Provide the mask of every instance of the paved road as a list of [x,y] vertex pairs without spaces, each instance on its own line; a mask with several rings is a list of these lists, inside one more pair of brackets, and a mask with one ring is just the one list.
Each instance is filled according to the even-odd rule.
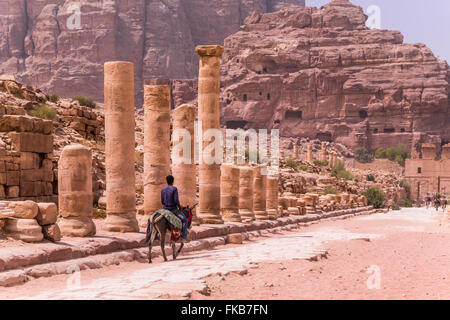
[[188,297],[192,291],[205,291],[206,283],[202,278],[212,274],[233,272],[244,273],[250,268],[261,262],[290,260],[295,259],[310,259],[326,253],[326,242],[332,240],[347,241],[351,239],[371,239],[383,237],[386,232],[396,232],[423,231],[430,225],[438,223],[438,215],[431,210],[411,209],[405,209],[400,212],[394,212],[354,218],[370,224],[374,221],[382,222],[383,227],[369,233],[361,233],[357,230],[349,230],[342,226],[342,221],[334,221],[305,228],[292,232],[246,243],[238,246],[222,246],[212,250],[191,253],[183,255],[179,260],[166,263],[157,262],[152,265],[147,265],[136,262],[122,264],[113,270],[106,269],[86,271],[73,275],[66,275],[32,281],[22,287],[2,289],[7,291],[0,291],[0,297],[12,298],[51,299],[162,299],[166,297]]

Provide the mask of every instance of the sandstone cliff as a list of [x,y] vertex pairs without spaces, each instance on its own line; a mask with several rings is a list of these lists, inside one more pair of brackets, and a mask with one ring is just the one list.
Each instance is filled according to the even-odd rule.
[[[279,128],[283,137],[303,137],[338,142],[351,147],[365,146],[372,150],[393,145],[400,142],[410,145],[419,142],[447,143],[450,139],[450,111],[449,107],[450,79],[450,69],[445,61],[438,59],[424,44],[404,44],[402,34],[397,31],[367,29],[365,22],[367,18],[362,9],[346,0],[335,0],[321,8],[299,8],[289,7],[277,12],[262,15],[255,13],[248,18],[241,31],[226,39],[222,70],[222,112],[223,123],[229,127],[258,128]],[[174,82],[175,101],[179,103],[192,97],[196,81]]]
[[[103,62],[114,60],[125,60],[135,63],[137,99],[138,107],[142,99],[140,94],[144,79],[158,77],[183,78],[196,77],[198,61],[194,51],[195,45],[223,43],[225,37],[238,31],[245,18],[253,11],[267,12],[278,10],[287,5],[304,5],[305,0],[210,0],[206,2],[202,0],[109,0],[99,1],[85,0],[77,1],[55,0],[0,0],[0,74],[14,74],[20,81],[66,97],[72,97],[78,94],[90,96],[99,101],[103,101]],[[71,30],[68,26],[67,22],[74,12],[70,7],[77,3],[81,4],[80,28]]]
[[410,145],[419,141],[428,140],[446,142],[450,141],[450,69],[446,62],[435,57],[424,44],[403,44],[403,36],[399,31],[370,30],[365,26],[366,16],[361,8],[353,5],[348,0],[335,0],[321,8],[286,8],[278,12],[261,15],[256,13],[247,19],[241,31],[225,39],[226,50],[223,61],[223,120],[229,127],[279,128],[283,137],[306,137],[339,142],[351,147],[364,146],[372,150],[402,142]]

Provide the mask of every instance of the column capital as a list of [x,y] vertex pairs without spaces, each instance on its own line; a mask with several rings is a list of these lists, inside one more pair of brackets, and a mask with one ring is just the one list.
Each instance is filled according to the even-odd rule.
[[219,57],[223,55],[224,49],[222,46],[218,45],[200,45],[202,46],[197,46],[195,50],[198,55],[201,56],[214,56]]

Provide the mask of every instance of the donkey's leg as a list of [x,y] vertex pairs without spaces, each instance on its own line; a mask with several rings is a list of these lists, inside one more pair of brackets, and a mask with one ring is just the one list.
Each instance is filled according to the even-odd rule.
[[163,256],[165,262],[169,261],[168,260],[166,256],[165,249],[165,242],[166,230],[164,227],[164,231],[162,231],[160,235],[161,235],[161,240],[160,238],[161,245],[161,249]]
[[149,244],[149,248],[148,257],[149,263],[152,263],[152,255],[151,257],[152,251],[152,245],[155,240],[156,236],[157,236],[157,232],[158,232],[156,228],[152,225],[151,234]]
[[172,244],[172,248],[173,260],[176,260],[177,256],[176,251],[176,243],[172,241],[171,244]]
[[182,242],[178,251],[177,252],[176,256],[177,258],[180,254],[184,246],[184,243]]

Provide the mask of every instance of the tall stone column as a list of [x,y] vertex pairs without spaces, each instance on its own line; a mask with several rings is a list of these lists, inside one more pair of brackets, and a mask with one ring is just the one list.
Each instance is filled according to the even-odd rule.
[[261,174],[262,167],[258,166],[253,169],[254,174],[253,185],[253,195],[254,193],[253,202],[253,209],[255,216],[256,220],[266,220],[269,218],[267,213],[266,206],[266,194],[267,176]]
[[225,222],[242,222],[241,218],[239,214],[239,195],[240,171],[238,167],[231,165],[221,165],[221,213],[222,217]]
[[[194,133],[194,128],[196,116],[196,107],[192,105],[184,104],[175,109],[172,114],[172,122],[173,132],[172,139],[173,149],[182,141],[173,139],[176,137],[177,130],[186,130],[190,136],[190,156],[184,153],[176,154],[172,151],[172,173],[176,180],[176,184],[179,194],[180,205],[193,207],[197,202],[197,171],[195,162],[194,147],[194,142],[195,138]],[[193,216],[193,224],[198,226],[199,222],[194,209]],[[178,161],[183,158],[182,162]]]
[[253,210],[253,181],[254,177],[253,168],[249,167],[240,167],[239,192],[239,213],[241,217],[242,221],[246,222],[255,221],[255,216]]
[[66,146],[63,150],[58,163],[58,182],[59,210],[61,218],[59,225],[62,235],[73,237],[81,237],[92,236],[96,234],[96,228],[92,220],[93,210],[92,171],[92,153],[90,148],[78,144]]
[[293,150],[293,157],[296,161],[297,160],[299,159],[299,149],[298,145],[294,145]]
[[313,163],[313,159],[312,146],[313,145],[309,144],[307,145],[307,149],[306,162],[311,163]]
[[[219,101],[220,91],[220,58],[225,50],[220,46],[215,45],[213,46],[197,46],[196,51],[200,58],[198,93],[199,120],[202,124],[202,132],[204,133],[210,129],[216,129],[220,130],[220,105]],[[220,213],[220,164],[209,164],[205,163],[203,155],[205,149],[209,144],[215,142],[203,141],[202,148],[202,158],[199,167],[199,205],[198,216],[203,223],[219,224],[223,223]]]
[[134,89],[134,65],[129,62],[106,62],[105,67],[104,87],[105,101],[105,134],[106,172],[106,205],[107,217],[105,221],[104,230],[118,232],[138,232],[139,230],[136,214],[135,158],[135,122]]
[[151,215],[157,210],[162,209],[161,198],[161,190],[166,184],[166,178],[170,173],[170,124],[171,102],[170,94],[171,88],[167,80],[163,79],[155,79],[148,82],[144,86],[144,177],[143,181],[144,185],[144,210],[146,217]]
[[278,212],[279,200],[279,193],[278,189],[279,181],[277,177],[267,177],[266,184],[267,182],[266,195],[266,209],[269,219],[276,219],[280,217],[281,215],[282,214]]
[[321,148],[321,150],[320,161],[324,162],[327,161],[327,143],[325,142],[323,142]]

